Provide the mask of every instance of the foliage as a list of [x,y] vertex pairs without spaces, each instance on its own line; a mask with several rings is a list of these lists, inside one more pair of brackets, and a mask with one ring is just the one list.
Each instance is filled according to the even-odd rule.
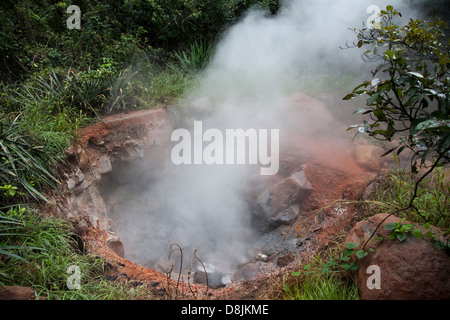
[[317,255],[307,264],[297,271],[291,274],[295,280],[293,284],[289,281],[285,280],[283,285],[284,299],[297,300],[355,300],[359,299],[357,287],[345,269],[341,267],[341,262],[342,253],[337,254],[330,251],[330,253],[324,257]]
[[195,41],[210,41],[216,38],[228,25],[233,23],[249,8],[254,5],[270,9],[270,13],[276,13],[279,6],[278,0],[139,0],[118,1],[108,0],[102,1],[82,0],[75,3],[81,8],[82,22],[81,29],[70,30],[65,26],[69,15],[65,10],[74,3],[69,1],[39,0],[2,0],[0,4],[0,66],[0,80],[9,82],[23,79],[41,70],[59,67],[86,70],[100,67],[103,58],[108,58],[123,67],[132,63],[136,53],[143,53],[159,60],[160,53],[158,49],[170,51],[183,47]]
[[[436,226],[445,230],[450,230],[450,185],[445,170],[438,168],[435,172],[424,180],[418,189],[417,196],[413,201],[414,205],[417,210],[411,208],[398,213],[399,216],[416,223],[424,223],[425,220],[432,225]],[[417,179],[410,173],[403,169],[396,169],[383,174],[375,181],[379,186],[370,196],[366,210],[369,215],[375,214],[381,211],[386,212],[399,209],[407,206],[414,192]]]
[[359,299],[357,287],[341,280],[337,277],[333,275],[322,276],[320,277],[309,275],[305,277],[295,286],[287,284],[284,285],[285,295],[287,300],[357,300]]
[[56,163],[52,155],[45,152],[42,147],[34,142],[32,137],[25,135],[18,121],[20,116],[13,119],[1,118],[0,121],[0,185],[3,191],[8,190],[0,194],[0,199],[2,203],[8,203],[9,198],[15,196],[17,191],[25,192],[36,199],[45,199],[42,193],[38,191],[38,187],[51,187],[56,189],[59,182],[52,173],[52,165]]
[[[14,285],[31,286],[39,296],[49,299],[127,299],[139,295],[149,298],[149,294],[144,292],[144,288],[140,289],[132,286],[106,281],[103,276],[105,264],[101,258],[80,252],[71,230],[71,226],[67,221],[47,218],[43,218],[23,207],[11,207],[7,212],[0,211],[0,255],[5,255],[0,261],[0,284],[7,285]],[[73,265],[78,266],[81,272],[81,290],[70,290],[67,286],[68,275],[67,271],[68,267]]]
[[[406,240],[407,237],[409,233],[420,239],[422,239],[422,231],[414,226],[413,224],[407,223],[402,223],[407,219],[405,218],[402,219],[396,223],[387,223],[384,228],[391,231],[391,234],[387,237],[390,239],[397,239],[402,242],[402,241]],[[428,229],[430,226],[428,223],[427,225]],[[431,232],[430,230],[430,237],[432,237]]]
[[184,73],[194,73],[203,70],[207,65],[212,57],[214,53],[214,47],[211,42],[201,41],[194,41],[190,46],[187,52],[182,50],[174,53],[177,63],[176,65],[169,65],[172,69],[176,68],[180,68]]
[[441,40],[445,35],[441,29],[446,25],[442,22],[427,22],[419,20],[410,20],[408,24],[402,27],[395,24],[394,18],[402,15],[391,6],[380,12],[383,23],[380,29],[363,29],[358,31],[358,47],[368,46],[372,47],[364,52],[364,58],[368,61],[382,61],[372,74],[375,76],[382,73],[379,78],[363,82],[343,99],[347,100],[362,95],[368,95],[367,107],[355,111],[370,116],[370,120],[365,120],[363,124],[351,126],[378,139],[390,141],[399,133],[399,145],[391,149],[388,153],[395,151],[399,154],[407,148],[413,151],[414,155],[411,160],[413,172],[417,172],[418,160],[422,166],[430,155],[435,157],[434,166],[440,166],[449,162],[450,140],[449,102],[450,98],[448,68],[450,61],[448,45]]

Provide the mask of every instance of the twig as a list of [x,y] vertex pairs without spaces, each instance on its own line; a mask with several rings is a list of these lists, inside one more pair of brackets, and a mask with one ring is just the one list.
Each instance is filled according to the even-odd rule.
[[[183,250],[179,244],[174,243],[170,245],[170,247],[171,251],[170,251],[168,259],[170,260],[171,256],[173,252],[178,250],[180,253],[180,269],[178,275],[175,292],[175,300],[178,294],[178,289],[180,281],[181,273],[182,273],[183,259]],[[173,269],[173,265],[170,271],[170,273],[171,273]],[[173,246],[176,246],[176,248],[173,248]]]

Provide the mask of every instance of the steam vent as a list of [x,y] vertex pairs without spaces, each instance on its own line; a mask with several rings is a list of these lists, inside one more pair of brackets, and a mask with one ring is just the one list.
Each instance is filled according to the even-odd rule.
[[[258,165],[217,166],[199,165],[173,165],[170,152],[174,145],[171,135],[175,128],[185,126],[189,129],[190,120],[182,119],[174,112],[163,109],[135,112],[111,116],[80,131],[80,140],[66,151],[69,164],[65,172],[64,195],[52,208],[54,215],[72,221],[85,241],[86,248],[106,258],[115,274],[126,274],[128,278],[152,283],[156,288],[166,285],[168,276],[179,285],[206,287],[220,294],[221,290],[237,290],[241,284],[261,281],[290,268],[295,271],[303,259],[334,240],[350,224],[352,208],[344,205],[324,206],[337,199],[357,199],[375,172],[371,166],[377,166],[376,171],[387,164],[364,162],[358,156],[358,150],[372,148],[361,141],[355,144],[336,134],[333,139],[321,138],[324,128],[316,128],[312,133],[287,126],[281,137],[279,169],[276,175],[261,176]],[[281,100],[287,112],[296,113],[305,108],[305,102],[312,108],[326,108],[322,102],[301,93],[297,93]]]

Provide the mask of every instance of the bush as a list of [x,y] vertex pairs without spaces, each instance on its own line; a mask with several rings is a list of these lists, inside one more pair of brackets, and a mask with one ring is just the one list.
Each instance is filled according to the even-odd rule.
[[363,123],[352,127],[377,139],[390,141],[395,137],[399,138],[400,144],[387,153],[395,151],[399,154],[406,149],[413,151],[412,171],[417,172],[419,166],[424,166],[425,160],[433,158],[431,169],[447,164],[450,159],[450,110],[449,106],[450,92],[450,83],[449,70],[450,60],[448,43],[444,43],[445,35],[444,30],[445,22],[427,22],[419,20],[411,20],[403,28],[394,23],[394,18],[402,15],[391,6],[387,6],[386,10],[381,11],[382,26],[378,29],[364,29],[357,31],[358,39],[358,47],[369,46],[363,57],[368,61],[379,62],[378,66],[373,72],[373,76],[378,75],[379,77],[361,84],[343,99],[349,99],[362,95],[368,96],[367,106],[356,111],[371,117]]

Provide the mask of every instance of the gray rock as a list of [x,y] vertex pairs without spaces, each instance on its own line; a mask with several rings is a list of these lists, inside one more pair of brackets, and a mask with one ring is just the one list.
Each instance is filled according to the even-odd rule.
[[73,191],[76,185],[76,181],[74,179],[70,178],[67,181],[67,186],[70,191]]
[[259,275],[261,271],[257,264],[253,263],[249,263],[238,270],[233,276],[233,281],[251,281],[255,280],[258,275]]
[[194,275],[194,281],[197,283],[208,285],[208,287],[215,289],[225,287],[227,283],[231,282],[230,277],[226,274],[217,270],[215,266],[210,264],[204,263],[205,269],[200,264],[196,267]]
[[[306,177],[303,170],[291,175],[291,176],[267,189],[257,197],[257,202],[260,211],[259,214],[262,218],[275,220],[284,219],[288,223],[288,221],[295,218],[293,212],[298,211],[293,208],[289,209],[293,205],[301,203],[310,193],[313,189],[312,186]],[[277,219],[277,214],[283,212],[287,212],[282,214]]]
[[112,165],[110,159],[107,157],[102,157],[99,161],[99,172],[100,174],[104,174],[108,173],[112,171]]
[[282,211],[275,215],[269,218],[268,220],[271,225],[276,227],[282,225],[282,224],[287,225],[289,225],[293,223],[297,218],[299,213],[299,209],[300,209],[299,205],[292,205],[294,206],[290,206],[287,210]]

